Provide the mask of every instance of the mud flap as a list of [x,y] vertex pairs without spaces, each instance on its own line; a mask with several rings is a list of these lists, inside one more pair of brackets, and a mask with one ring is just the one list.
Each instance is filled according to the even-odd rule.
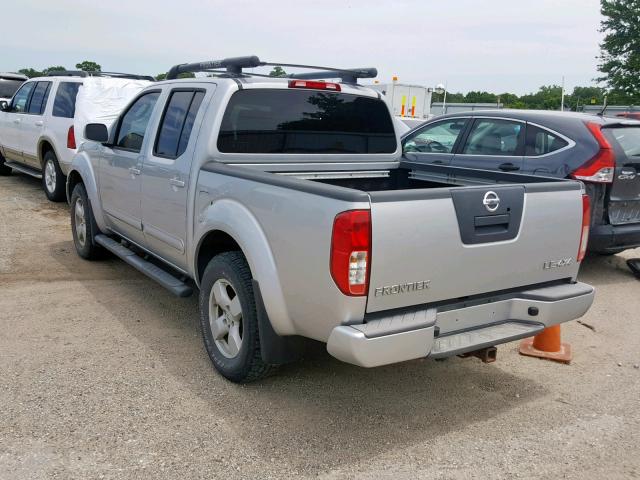
[[297,336],[280,336],[274,330],[269,319],[266,311],[258,282],[254,279],[252,280],[257,313],[262,361],[272,365],[278,365],[295,362],[301,359],[304,349],[304,338]]

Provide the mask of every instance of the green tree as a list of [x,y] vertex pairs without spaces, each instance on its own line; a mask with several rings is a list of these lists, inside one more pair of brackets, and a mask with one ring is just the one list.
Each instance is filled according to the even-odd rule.
[[607,86],[614,90],[618,90],[636,98],[640,95],[640,0],[601,0],[601,12],[604,18],[601,23],[601,32],[605,34],[601,47],[600,63],[597,68],[605,75],[597,80],[606,82]]
[[42,76],[42,71],[39,71],[32,68],[24,68],[17,71],[20,73],[25,75],[29,78],[32,78]]
[[287,74],[285,70],[280,66],[275,66],[271,71],[268,76],[275,77],[285,77]]
[[100,65],[95,62],[86,60],[84,61],[76,64],[76,68],[82,71],[89,72],[100,72],[101,70],[101,65]]
[[42,73],[44,75],[54,72],[66,71],[66,67],[62,66],[58,65],[60,66],[51,66],[44,69]]

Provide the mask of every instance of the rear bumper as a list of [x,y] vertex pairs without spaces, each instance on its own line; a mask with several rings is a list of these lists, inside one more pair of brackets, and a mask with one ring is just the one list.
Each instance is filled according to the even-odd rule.
[[503,295],[489,301],[482,300],[424,309],[417,308],[378,314],[363,324],[334,327],[327,343],[327,349],[330,354],[343,361],[364,367],[372,367],[426,357],[441,358],[460,354],[534,335],[546,327],[565,322],[581,317],[591,306],[595,293],[594,288],[584,283],[574,283],[531,289]]
[[591,227],[589,239],[588,250],[596,252],[615,252],[622,249],[633,248],[640,246],[640,224],[629,224],[627,225],[595,225]]

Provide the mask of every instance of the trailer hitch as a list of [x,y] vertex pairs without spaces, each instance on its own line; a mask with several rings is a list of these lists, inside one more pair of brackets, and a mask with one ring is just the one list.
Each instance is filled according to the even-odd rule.
[[478,350],[465,353],[457,356],[463,358],[476,357],[480,359],[484,363],[494,363],[497,359],[497,349],[494,345],[490,347],[486,347]]

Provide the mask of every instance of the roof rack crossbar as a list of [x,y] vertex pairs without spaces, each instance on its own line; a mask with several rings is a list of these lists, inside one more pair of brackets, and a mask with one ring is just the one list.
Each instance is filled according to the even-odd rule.
[[82,71],[81,71],[80,71],[58,70],[60,71],[53,71],[47,72],[47,76],[70,76],[85,77],[89,76],[88,72]]
[[[291,74],[281,78],[311,79],[340,78],[343,83],[350,83],[355,84],[359,78],[373,78],[377,76],[377,69],[373,68],[362,68],[344,69],[298,64],[270,62],[263,62],[255,55],[253,56],[235,57],[218,60],[175,65],[169,71],[166,78],[167,80],[176,79],[181,73],[208,72],[214,73],[240,76],[241,75],[270,77],[266,75],[242,72],[244,68],[251,68],[263,66],[275,66],[318,70],[320,71]],[[223,72],[218,69],[225,69]]]

